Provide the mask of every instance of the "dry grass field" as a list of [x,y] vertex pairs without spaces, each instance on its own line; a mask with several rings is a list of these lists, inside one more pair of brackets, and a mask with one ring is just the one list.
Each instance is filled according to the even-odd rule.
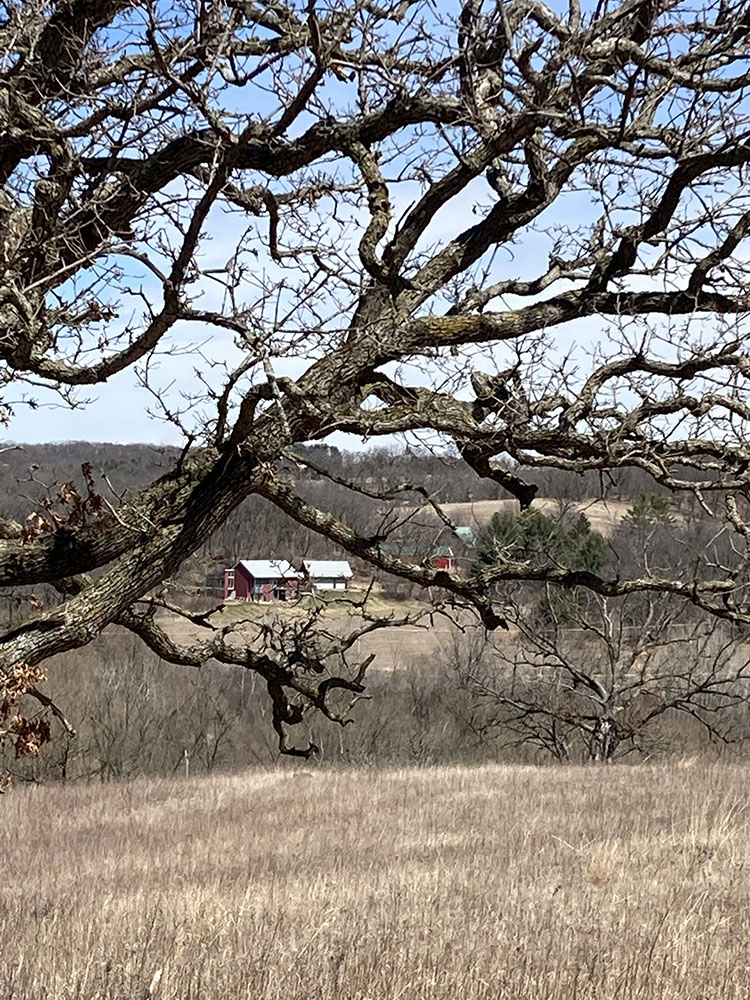
[[[442,509],[454,524],[469,525],[478,530],[487,526],[495,513],[518,514],[518,503],[510,498],[501,500],[481,500],[441,504]],[[633,503],[614,500],[601,500],[593,498],[574,502],[568,505],[570,509],[586,515],[593,529],[606,536],[610,536]],[[559,513],[559,503],[555,499],[540,497],[534,500],[534,509],[553,517]],[[437,519],[435,514],[426,507],[423,515]]]
[[506,767],[378,772],[268,771],[199,780],[92,786],[14,788],[1,803],[0,996],[35,1000],[185,998],[251,1000],[414,1000],[418,998],[492,998],[496,1000],[657,1000],[738,1000],[750,994],[750,838],[746,768],[696,765],[687,767],[535,768]]

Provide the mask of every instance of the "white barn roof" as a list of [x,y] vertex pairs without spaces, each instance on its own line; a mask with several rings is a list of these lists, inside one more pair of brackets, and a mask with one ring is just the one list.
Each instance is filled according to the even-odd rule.
[[303,574],[295,569],[289,561],[285,560],[241,560],[240,565],[252,576],[257,579],[295,578],[296,579],[301,579]]
[[353,574],[348,561],[314,560],[304,560],[303,565],[308,575],[312,578],[352,578]]

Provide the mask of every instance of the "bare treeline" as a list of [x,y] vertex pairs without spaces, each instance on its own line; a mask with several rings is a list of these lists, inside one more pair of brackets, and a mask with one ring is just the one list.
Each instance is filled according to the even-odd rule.
[[[476,765],[491,762],[520,763],[587,762],[594,754],[593,729],[604,707],[616,724],[618,737],[611,757],[626,764],[697,757],[733,761],[746,759],[749,725],[747,649],[698,623],[679,626],[668,635],[634,637],[632,630],[610,639],[619,653],[614,676],[601,650],[607,639],[588,638],[568,628],[534,643],[524,643],[516,634],[491,641],[478,629],[393,641],[384,671],[371,669],[368,690],[372,700],[353,709],[354,724],[341,729],[309,716],[304,725],[324,767],[386,768],[396,766]],[[271,765],[279,757],[270,712],[256,675],[209,663],[196,672],[143,653],[134,639],[115,634],[76,654],[66,654],[48,689],[65,706],[76,738],[60,733],[39,755],[17,758],[7,746],[0,760],[16,784],[121,780],[233,772]],[[600,697],[596,685],[607,683],[611,701]],[[575,672],[591,684],[568,684]],[[647,674],[636,672],[647,661]]]

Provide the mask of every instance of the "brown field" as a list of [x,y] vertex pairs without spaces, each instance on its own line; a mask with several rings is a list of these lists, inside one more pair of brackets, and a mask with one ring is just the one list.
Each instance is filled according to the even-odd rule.
[[[367,595],[366,610],[371,617],[398,619],[408,615],[424,615],[424,625],[386,627],[375,631],[359,640],[354,648],[355,659],[360,660],[371,654],[377,655],[371,671],[392,672],[414,662],[434,662],[451,642],[456,629],[447,618],[435,616],[431,624],[426,614],[429,608],[426,602],[389,600],[372,592]],[[287,622],[306,619],[316,602],[323,607],[321,623],[335,634],[345,635],[364,624],[361,615],[361,607],[366,591],[354,589],[345,595],[341,592],[325,594],[314,600],[307,595],[296,601],[264,603],[229,601],[211,618],[212,624],[240,626],[244,622],[255,624],[260,623]],[[165,613],[159,622],[176,640],[183,642],[203,635],[203,630],[184,620]],[[469,629],[478,627],[476,618],[469,613],[453,612],[453,616]]]
[[420,998],[491,998],[495,1000],[657,1000],[740,1000],[750,992],[750,838],[746,767],[690,765],[670,767],[437,769],[383,772],[266,771],[197,780],[66,787],[15,788],[3,798],[2,853],[5,874],[0,887],[0,996],[46,1000],[185,998],[245,1000],[416,1000]]
[[[480,529],[485,527],[496,512],[518,514],[518,503],[510,498],[503,500],[482,500],[441,504],[442,509],[454,524],[471,526]],[[586,515],[593,529],[606,536],[610,536],[628,510],[632,505],[632,501],[628,502],[612,500],[587,499],[569,503],[566,507]],[[533,509],[538,510],[553,517],[559,510],[560,506],[557,500],[540,497],[534,501]],[[438,518],[428,507],[419,513]]]

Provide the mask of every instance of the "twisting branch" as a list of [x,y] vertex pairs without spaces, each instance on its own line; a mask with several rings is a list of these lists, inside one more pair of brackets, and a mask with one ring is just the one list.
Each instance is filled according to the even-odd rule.
[[[600,595],[667,594],[720,618],[747,623],[750,468],[747,325],[750,308],[750,131],[747,12],[724,3],[688,11],[684,4],[612,0],[585,11],[573,0],[563,12],[536,0],[437,9],[429,0],[236,3],[138,7],[122,0],[73,0],[64,4],[15,5],[0,39],[0,419],[11,426],[19,408],[51,401],[83,408],[80,386],[102,387],[130,371],[185,445],[165,474],[135,493],[100,498],[90,467],[83,492],[64,483],[37,508],[0,511],[0,583],[7,587],[49,582],[60,601],[8,626],[0,636],[2,677],[88,643],[115,621],[187,664],[222,655],[260,673],[270,690],[279,739],[310,710],[333,714],[331,692],[361,694],[357,669],[346,687],[320,679],[311,631],[326,626],[314,615],[304,636],[275,627],[303,658],[290,666],[269,634],[256,650],[197,615],[198,644],[176,643],[140,605],[211,538],[243,500],[254,495],[374,567],[474,607],[489,630],[506,624],[496,605],[502,582],[528,581]],[[534,507],[538,470],[554,469],[570,477],[629,469],[696,503],[726,550],[686,573],[650,563],[629,575],[611,567],[588,573],[517,558],[465,577],[394,558],[378,532],[367,538],[285,482],[289,459],[338,431],[371,439],[404,433],[459,455],[474,473],[501,486],[524,510]],[[382,491],[328,473],[329,482],[395,504],[411,491],[452,527],[432,491],[413,481]],[[559,720],[545,716],[546,740]]]
[[[351,692],[355,697],[364,694],[367,669],[374,660],[374,653],[365,657],[349,677],[329,673],[328,662],[340,662],[347,666],[345,657],[363,638],[378,630],[418,624],[422,615],[368,617],[365,605],[362,609],[363,624],[342,635],[331,635],[320,621],[320,610],[314,610],[302,621],[259,623],[249,639],[247,622],[218,626],[210,622],[211,612],[197,616],[158,599],[121,613],[114,622],[137,635],[158,655],[169,662],[198,667],[212,660],[253,671],[264,679],[272,701],[274,726],[279,737],[279,748],[281,753],[309,757],[318,751],[313,742],[302,748],[296,748],[288,742],[286,727],[301,724],[308,708],[314,708],[330,721],[345,726],[352,721],[346,711],[342,714],[331,705],[330,696],[333,691]],[[156,615],[161,607],[197,626],[195,637],[188,641],[175,640]],[[310,679],[323,674],[323,680]]]

